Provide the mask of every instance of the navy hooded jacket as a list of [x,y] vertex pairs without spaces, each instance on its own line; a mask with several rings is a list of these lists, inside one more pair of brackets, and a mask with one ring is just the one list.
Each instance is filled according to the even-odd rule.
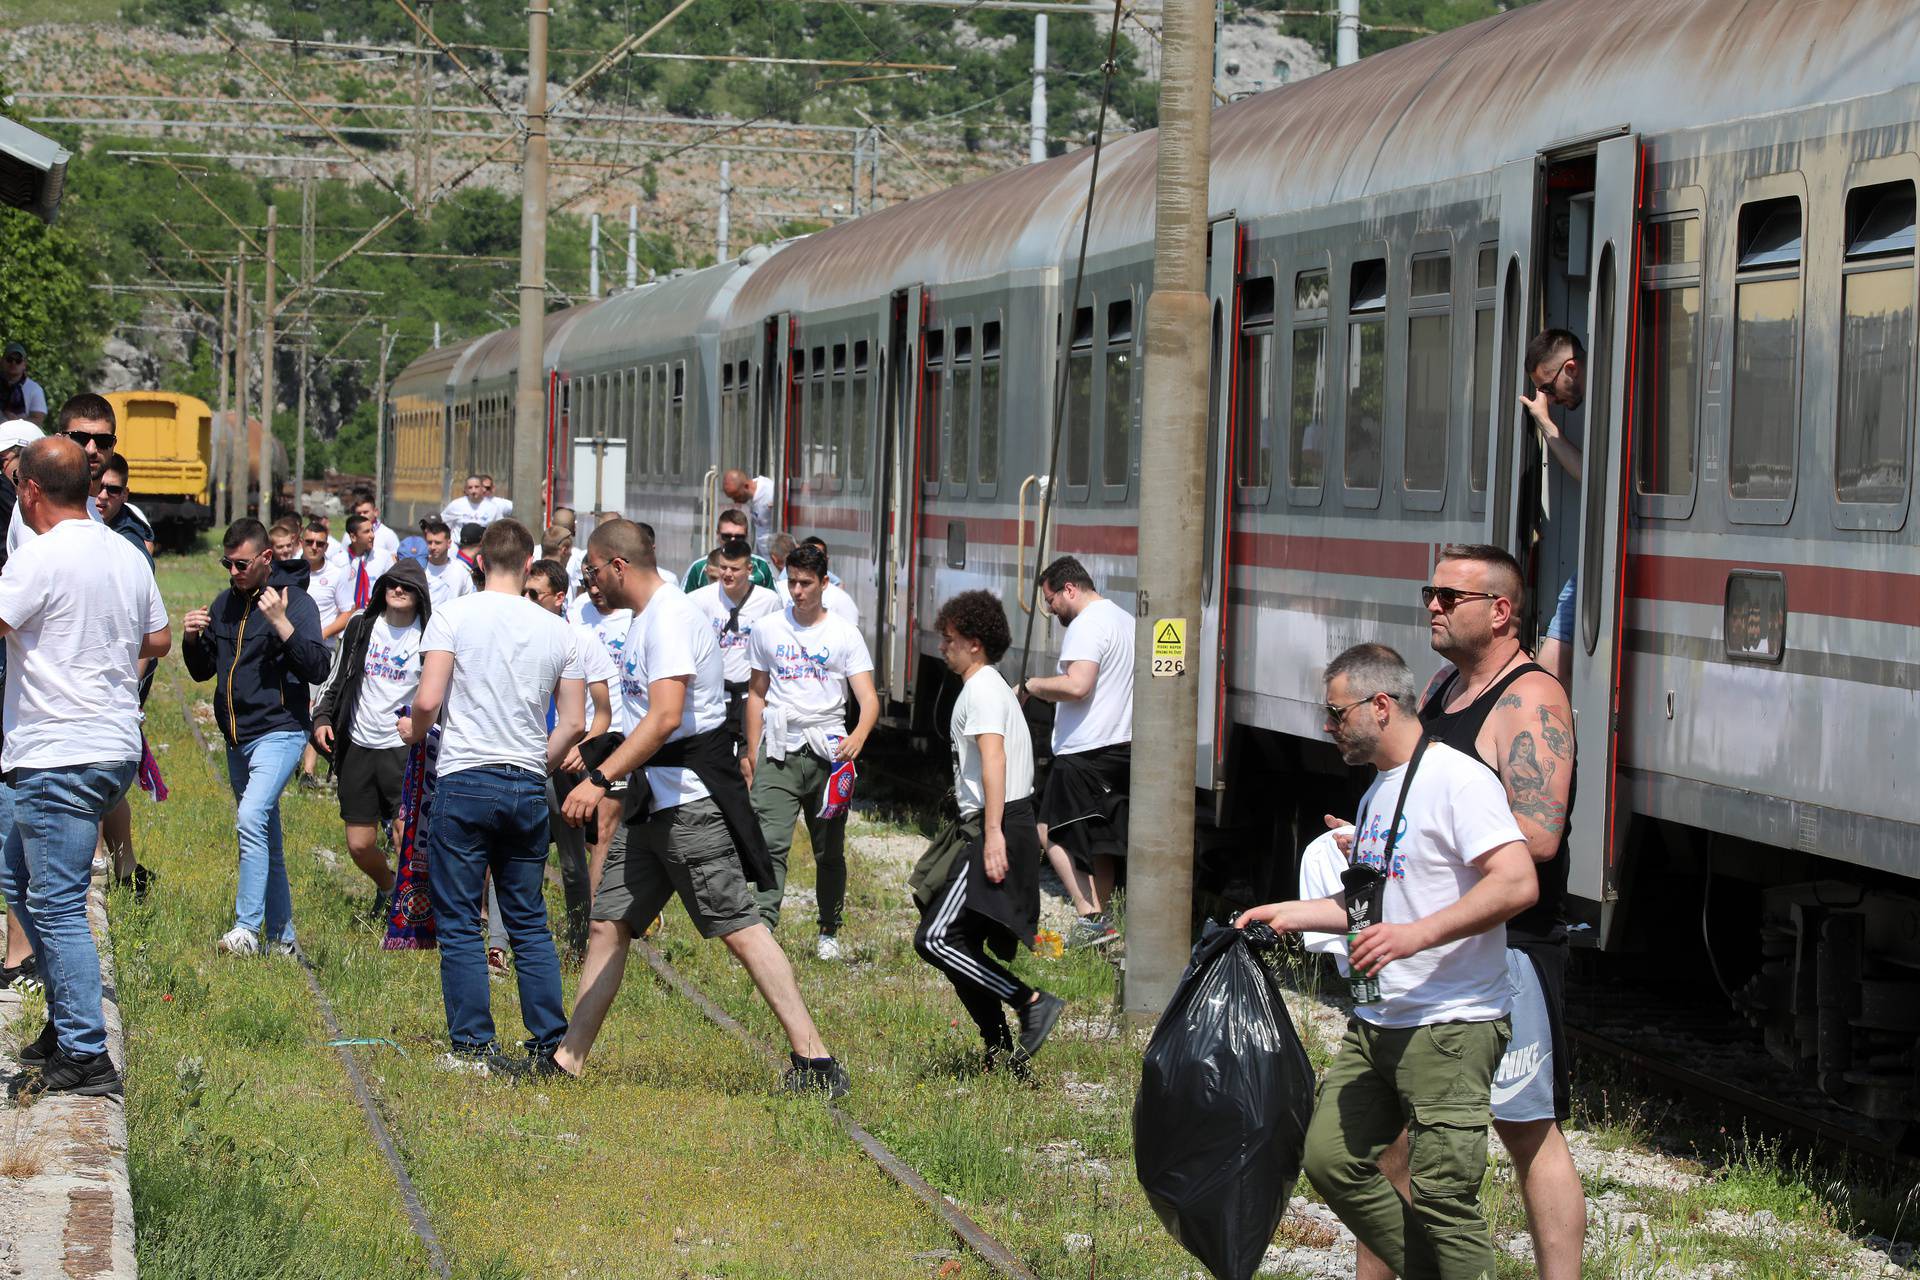
[[272,732],[310,732],[309,687],[326,679],[331,656],[322,638],[318,608],[307,593],[309,570],[304,558],[274,562],[267,583],[286,595],[286,614],[294,630],[285,642],[255,604],[259,592],[238,592],[230,586],[213,599],[209,627],[184,642],[183,657],[188,671],[198,682],[217,677],[214,701],[216,721],[230,746],[239,746]]

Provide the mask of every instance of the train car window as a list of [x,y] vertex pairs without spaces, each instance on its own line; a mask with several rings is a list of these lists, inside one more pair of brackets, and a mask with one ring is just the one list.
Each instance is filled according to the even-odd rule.
[[1328,389],[1327,349],[1329,306],[1329,272],[1323,269],[1299,272],[1295,278],[1294,314],[1290,360],[1288,480],[1292,489],[1312,491],[1310,497],[1296,492],[1294,499],[1316,505],[1324,476]]
[[827,391],[829,408],[826,426],[827,488],[838,492],[843,486],[848,456],[847,435],[847,420],[850,403],[848,384],[848,346],[843,342],[832,346],[831,382]]
[[[1614,587],[1609,574],[1592,571],[1600,562],[1609,516],[1606,501],[1594,500],[1583,503],[1583,542],[1578,589],[1582,638],[1587,655],[1596,652],[1604,595]],[[1615,342],[1615,245],[1610,240],[1601,247],[1596,284],[1591,368],[1607,371],[1613,367],[1612,348]],[[1585,455],[1596,460],[1610,456],[1611,398],[1615,390],[1610,377],[1602,376],[1589,381],[1590,409],[1586,421]],[[1593,492],[1604,494],[1607,486],[1599,484]]]
[[812,488],[823,488],[829,465],[827,453],[830,428],[826,352],[825,347],[814,347],[811,351],[807,409],[803,419],[804,433],[803,439],[808,459],[805,473]]
[[849,487],[864,490],[867,478],[870,434],[869,412],[870,378],[868,341],[861,340],[854,343],[852,380],[849,384],[849,454],[847,471]]
[[1084,306],[1075,312],[1069,359],[1067,405],[1064,446],[1064,467],[1067,487],[1084,489],[1090,478],[1092,394],[1093,309]]
[[979,381],[976,479],[981,493],[991,493],[997,484],[999,469],[1001,405],[1001,345],[1002,327],[1000,321],[989,321],[982,325]]
[[666,474],[677,479],[683,473],[686,441],[686,361],[678,360],[672,370],[670,419],[672,424],[669,436],[669,454]]
[[1387,293],[1386,263],[1383,258],[1357,262],[1351,267],[1347,362],[1347,401],[1343,476],[1349,489],[1378,489],[1380,482],[1385,395],[1386,331],[1384,315]]
[[924,375],[919,407],[921,434],[919,466],[924,492],[936,493],[941,475],[939,446],[943,424],[942,397],[945,363],[945,331],[940,329],[928,329],[923,336]]
[[668,366],[663,363],[655,366],[653,415],[654,421],[652,460],[653,475],[664,477],[666,473],[666,441],[670,427]]
[[638,390],[636,400],[635,431],[629,445],[629,456],[633,462],[633,471],[639,478],[648,478],[652,474],[648,445],[652,430],[652,414],[651,409],[653,374],[651,366],[638,369]]
[[1451,397],[1451,260],[1444,253],[1413,258],[1411,267],[1406,384],[1405,437],[1402,478],[1405,489],[1429,492],[1444,490],[1446,474],[1447,431]]
[[972,463],[971,450],[972,415],[974,399],[974,365],[973,330],[970,325],[955,325],[951,334],[951,393],[948,404],[949,414],[946,478],[951,491],[965,493]]
[[1238,393],[1234,424],[1236,497],[1244,504],[1264,504],[1271,481],[1271,457],[1274,422],[1274,368],[1275,283],[1271,276],[1244,280],[1241,289],[1241,330],[1238,363]]
[[1494,358],[1496,347],[1496,292],[1498,280],[1497,245],[1487,244],[1480,247],[1477,254],[1474,323],[1474,340],[1468,447],[1468,479],[1473,511],[1483,511],[1488,475],[1488,445],[1493,407]]
[[1799,269],[1802,241],[1799,199],[1787,197],[1750,203],[1740,211],[1735,298],[1735,322],[1728,472],[1729,495],[1736,499],[1786,500],[1793,492],[1798,411],[1797,374],[1802,289]]
[[1132,302],[1129,297],[1108,306],[1103,411],[1103,443],[1102,476],[1104,485],[1123,495],[1128,484],[1131,466],[1133,383],[1133,349]]
[[1690,495],[1694,482],[1702,303],[1700,219],[1695,215],[1647,222],[1642,235],[1642,286],[1635,394],[1636,489],[1647,495]]
[[1908,486],[1914,337],[1915,229],[1915,186],[1909,181],[1852,190],[1847,197],[1848,238],[1843,276],[1839,403],[1835,439],[1835,493],[1840,502],[1892,504],[1905,501]]

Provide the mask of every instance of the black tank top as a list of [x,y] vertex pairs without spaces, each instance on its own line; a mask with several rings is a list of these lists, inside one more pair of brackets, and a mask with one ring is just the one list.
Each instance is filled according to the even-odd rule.
[[[1509,672],[1468,705],[1452,713],[1444,709],[1460,673],[1454,670],[1421,709],[1420,717],[1429,738],[1445,744],[1475,760],[1486,763],[1477,751],[1477,738],[1496,703],[1514,681],[1524,675],[1545,670],[1530,660]],[[1512,946],[1564,943],[1567,936],[1564,906],[1569,860],[1566,830],[1551,861],[1534,863],[1540,887],[1536,903],[1507,922],[1508,943]],[[1567,811],[1569,827],[1577,785],[1577,773],[1570,783]],[[1499,769],[1489,766],[1498,777]]]

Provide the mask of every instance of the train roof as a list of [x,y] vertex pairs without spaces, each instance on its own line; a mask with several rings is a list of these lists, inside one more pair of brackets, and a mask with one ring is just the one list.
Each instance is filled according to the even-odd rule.
[[136,389],[104,393],[105,397],[113,406],[117,415],[125,416],[129,402],[141,400],[166,402],[197,415],[212,416],[213,410],[205,401],[188,393],[147,389]]
[[[1360,63],[1253,96],[1214,112],[1209,206],[1217,214],[1262,215],[1315,207],[1490,170],[1564,142],[1619,127],[1650,134],[1872,95],[1913,84],[1920,37],[1920,6],[1909,0],[1743,0],[1708,4],[1698,0],[1544,0],[1369,57]],[[1110,179],[1103,171],[1090,252],[1143,242],[1154,234],[1155,147],[1144,146],[1114,160]]]
[[769,251],[756,246],[737,259],[662,279],[610,297],[569,331],[554,363],[557,368],[581,368],[608,359],[645,355],[678,344],[691,335],[717,333],[725,322],[729,308],[745,282],[768,260]]
[[[482,382],[509,382],[516,378],[519,352],[519,325],[485,335],[473,344],[452,372],[451,381],[459,387]],[[569,328],[583,317],[606,305],[607,300],[593,300],[548,314],[545,318],[543,371],[555,368]]]
[[[1697,0],[1543,0],[1218,109],[1212,124],[1210,209],[1249,217],[1309,208],[1497,168],[1566,140],[1621,126],[1651,133],[1876,94],[1914,82],[1913,50],[1920,45],[1920,7],[1909,0],[1742,0],[1708,4]],[[1075,251],[1092,152],[1090,148],[912,200],[815,235],[782,250],[742,288],[738,308],[747,319],[790,309],[826,310],[915,284],[948,284],[1008,271],[1067,263]],[[1145,243],[1154,234],[1157,130],[1123,137],[1105,147],[1089,249],[1092,255]]]
[[454,367],[473,342],[463,341],[436,348],[430,348],[417,357],[396,375],[391,385],[390,394],[395,399],[407,395],[421,396],[436,400],[443,400]]
[[[1059,265],[1078,230],[1083,207],[1091,149],[993,175],[915,199],[808,237],[780,249],[741,289],[735,311],[748,319],[789,310],[821,310],[869,300],[888,291],[917,284],[936,285]],[[1152,145],[1147,134],[1124,136],[1105,147],[1103,168],[1117,156]]]

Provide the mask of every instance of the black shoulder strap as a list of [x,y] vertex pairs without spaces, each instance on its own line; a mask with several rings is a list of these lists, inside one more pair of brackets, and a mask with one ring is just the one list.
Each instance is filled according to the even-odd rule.
[[[1409,760],[1390,823],[1388,836],[1382,857],[1382,874],[1390,874],[1392,864],[1391,859],[1397,845],[1398,832],[1410,786],[1431,740],[1423,735]],[[1362,811],[1360,824],[1356,829],[1353,848],[1358,849],[1358,841],[1369,816],[1369,811]]]

